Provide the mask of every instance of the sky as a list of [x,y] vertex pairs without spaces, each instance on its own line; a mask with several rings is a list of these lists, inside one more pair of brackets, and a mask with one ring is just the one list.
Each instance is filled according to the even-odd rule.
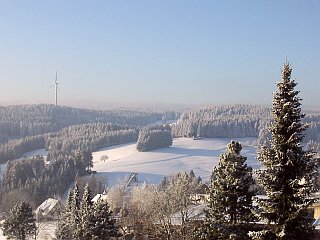
[[320,0],[267,0],[263,1],[235,0],[218,1],[210,0],[138,0],[132,1],[84,0],[32,0],[28,1],[10,0],[0,0],[0,104],[54,103],[54,88],[48,88],[53,84],[57,71],[59,84],[58,95],[58,104],[65,105],[102,106],[113,103],[128,104],[155,104],[159,103],[172,104],[272,104],[272,94],[276,89],[275,83],[280,80],[281,68],[286,59],[291,63],[293,70],[292,76],[298,83],[296,89],[301,91],[299,96],[303,99],[302,104],[319,106],[320,74]]

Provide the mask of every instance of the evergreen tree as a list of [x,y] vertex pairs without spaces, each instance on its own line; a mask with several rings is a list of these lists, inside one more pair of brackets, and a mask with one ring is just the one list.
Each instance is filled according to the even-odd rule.
[[79,227],[78,232],[77,230],[79,239],[86,240],[91,240],[92,238],[91,233],[92,229],[90,229],[94,226],[93,217],[93,208],[91,200],[91,192],[87,184],[84,189],[83,197],[82,197],[80,210],[80,214],[79,219],[80,217],[80,224],[77,226]]
[[65,210],[58,225],[56,232],[56,239],[81,240],[89,240],[94,239],[98,240],[108,239],[112,239],[120,236],[118,227],[116,226],[116,222],[114,218],[112,218],[112,212],[109,208],[108,204],[99,199],[97,203],[93,204],[91,201],[91,192],[87,184],[84,189],[82,198],[80,201],[79,194],[79,189],[77,183],[72,191],[72,188],[69,192]]
[[73,231],[73,235],[75,239],[81,239],[77,237],[82,234],[80,232],[81,226],[80,207],[81,202],[79,189],[78,184],[77,182],[76,182],[73,190],[71,204],[71,209],[70,224],[71,228]]
[[219,165],[214,168],[212,182],[210,188],[210,197],[204,225],[197,234],[200,239],[248,239],[248,223],[254,220],[252,201],[252,197],[256,193],[252,187],[254,183],[252,176],[252,169],[245,164],[246,158],[240,155],[240,152],[242,148],[240,143],[232,141],[227,145],[227,152],[221,155],[220,158]]
[[8,237],[9,238],[15,238],[21,240],[25,240],[28,236],[33,235],[35,235],[36,229],[35,219],[31,206],[27,203],[23,202],[20,204],[16,205],[10,210],[10,214],[9,216],[4,223],[2,228],[3,232],[3,235]]
[[273,121],[269,129],[271,133],[270,147],[266,146],[262,146],[258,154],[258,158],[263,165],[263,169],[259,171],[258,176],[259,181],[266,193],[268,199],[259,199],[259,204],[261,208],[260,217],[271,223],[268,229],[259,232],[254,236],[258,239],[276,239],[287,240],[312,239],[313,229],[310,219],[306,218],[307,214],[307,209],[312,202],[309,198],[310,194],[316,190],[317,166],[316,160],[311,152],[304,150],[301,144],[304,136],[303,133],[307,126],[302,121],[304,114],[301,113],[301,100],[298,96],[299,91],[294,90],[297,84],[291,77],[292,69],[288,63],[285,63],[282,72],[282,79],[277,85],[277,90],[274,94],[272,111]]
[[193,170],[190,170],[190,171],[189,175],[190,179],[195,179],[196,178],[195,174]]
[[59,220],[58,225],[55,231],[56,239],[73,239],[73,232],[74,230],[71,222],[72,214],[72,209],[73,193],[72,189],[70,189],[68,195],[65,209],[60,219]]
[[168,147],[172,145],[172,140],[171,131],[167,129],[164,127],[160,127],[160,129],[145,128],[140,130],[139,132],[139,136],[137,142],[137,150],[141,152],[147,151],[160,148]]
[[86,149],[86,150],[81,151],[79,154],[81,161],[82,165],[86,171],[90,171],[93,166],[93,160],[92,162],[93,158],[92,153],[90,150]]
[[76,182],[74,188],[69,190],[69,192],[64,213],[61,218],[55,233],[57,239],[71,239],[69,240],[77,239],[81,239],[81,225],[80,204],[81,204],[80,197],[79,188],[77,183]]
[[116,221],[112,216],[112,212],[108,204],[102,200],[100,199],[94,204],[93,215],[93,222],[96,223],[92,227],[92,235],[91,235],[93,240],[107,240],[115,238],[121,235],[119,233],[119,229],[116,225]]

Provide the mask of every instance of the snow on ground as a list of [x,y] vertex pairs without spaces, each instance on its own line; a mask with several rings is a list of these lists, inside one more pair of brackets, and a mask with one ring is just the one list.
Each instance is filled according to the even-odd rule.
[[[139,182],[145,182],[148,184],[157,184],[161,182],[164,177],[179,172],[184,171],[188,172],[192,170],[205,181],[209,180],[213,167],[218,164],[220,154],[225,153],[227,144],[232,140],[239,141],[243,147],[241,155],[248,157],[247,163],[254,168],[259,168],[260,164],[255,158],[256,154],[256,147],[247,144],[256,140],[256,138],[222,138],[193,140],[189,138],[178,138],[173,140],[173,145],[168,148],[163,148],[147,152],[138,152],[136,149],[136,144],[126,144],[105,148],[93,153],[93,159],[94,165],[92,170],[98,171],[98,175],[103,175],[107,177],[108,185],[111,186],[125,178],[134,172],[138,173]],[[104,161],[100,159],[104,156],[109,158]]]
[[[41,155],[45,157],[45,159],[48,153],[49,152],[44,149],[46,148],[41,148],[43,149],[39,149],[25,153],[23,156],[23,157],[27,157],[28,158],[33,157],[37,155]],[[2,176],[6,168],[6,164],[0,164],[0,179],[2,179]]]
[[[136,144],[126,144],[105,148],[93,153],[93,158],[94,166],[92,170],[97,171],[97,175],[105,176],[109,187],[121,183],[126,179],[134,172],[138,173],[138,178],[139,182],[145,182],[148,184],[158,184],[162,181],[163,177],[177,172],[194,170],[196,176],[201,176],[204,181],[208,181],[210,177],[213,167],[218,164],[220,154],[225,153],[227,144],[232,140],[239,141],[242,145],[241,155],[247,157],[247,163],[254,168],[260,168],[259,162],[255,159],[256,155],[256,147],[249,144],[255,142],[257,138],[225,138],[205,139],[193,140],[189,138],[178,138],[173,140],[173,145],[168,148],[163,148],[147,152],[138,152],[136,149]],[[47,225],[42,225],[40,230],[39,239],[52,239],[55,227],[55,223],[47,223]],[[39,154],[40,155],[46,156],[47,152],[43,149],[25,153],[25,156],[31,157]],[[102,156],[108,156],[108,159],[104,161],[100,160]],[[0,240],[7,239],[2,236],[2,232],[0,228]],[[3,165],[1,165],[0,172],[4,170]]]
[[43,149],[39,149],[25,153],[24,156],[25,157],[29,158],[32,157],[36,156],[37,155],[41,155],[45,157],[46,157],[48,153],[49,152],[44,149],[46,148],[41,148]]
[[57,226],[57,222],[42,222],[44,223],[40,223],[39,227],[38,225],[38,230],[39,232],[37,236],[37,239],[46,240],[51,240],[55,238],[55,234],[54,233]]
[[[37,236],[37,239],[44,240],[50,240],[54,239],[55,235],[54,234],[56,227],[57,223],[55,222],[42,222],[44,223],[40,223],[40,224],[38,227],[39,232]],[[2,231],[0,227],[0,240],[4,240],[8,239],[4,236]],[[26,239],[35,239],[32,237],[30,237]]]
[[[193,140],[189,138],[175,138],[171,147],[159,149],[147,152],[138,152],[136,149],[136,144],[128,144],[118,145],[102,149],[93,153],[93,157],[94,165],[93,170],[97,171],[98,175],[102,175],[106,177],[109,187],[122,182],[133,172],[139,173],[139,180],[151,184],[157,184],[161,182],[163,177],[181,171],[189,172],[192,168],[196,175],[202,177],[206,182],[209,178],[213,167],[218,163],[220,154],[225,152],[227,144],[232,140],[239,141],[243,147],[241,154],[247,157],[248,164],[254,168],[259,168],[260,164],[256,159],[256,147],[250,144],[256,141],[256,138],[206,138],[197,140]],[[38,155],[42,155],[46,157],[48,152],[44,148],[25,153],[24,157],[32,157]],[[0,164],[0,179],[1,179],[6,166],[5,164]],[[105,162],[101,160],[101,156],[109,156]]]

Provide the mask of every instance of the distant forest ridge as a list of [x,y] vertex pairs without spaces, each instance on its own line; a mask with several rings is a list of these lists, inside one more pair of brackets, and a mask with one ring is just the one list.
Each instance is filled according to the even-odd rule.
[[[268,128],[271,122],[271,108],[265,106],[255,105],[218,105],[199,109],[184,111],[175,125],[172,126],[172,131],[173,137],[194,137],[194,136],[211,138],[222,137],[256,137],[259,139],[259,143],[265,143],[270,135]],[[303,120],[309,124],[309,128],[306,130],[305,135],[304,142],[308,142],[312,141],[320,143],[320,111],[312,110],[308,110]]]
[[[54,157],[65,151],[74,152],[85,148],[94,151],[102,147],[137,141],[139,130],[147,126],[170,123],[172,137],[206,137],[210,138],[225,137],[256,137],[260,143],[265,143],[270,135],[268,130],[271,120],[270,107],[257,105],[219,105],[180,112],[172,111],[157,112],[149,111],[125,110],[92,110],[42,104],[40,105],[19,105],[0,107],[0,163],[22,157],[24,153],[40,148],[45,148],[50,151],[49,156]],[[305,133],[304,143],[320,143],[320,112],[314,109],[306,112],[304,120],[309,126]]]
[[55,156],[64,152],[75,152],[81,149],[97,150],[99,147],[103,147],[136,141],[138,137],[139,129],[143,127],[157,123],[162,123],[168,120],[175,120],[179,118],[179,113],[167,111],[168,112],[161,112],[125,110],[111,110],[105,111],[97,110],[79,109],[70,107],[49,105],[40,104],[42,105],[20,105],[0,107],[0,163],[5,163],[6,161],[22,157],[26,152],[41,148],[45,148],[50,151],[49,156]]
[[24,105],[0,106],[0,141],[6,140],[14,138],[19,138],[29,136],[33,136],[45,133],[56,132],[65,127],[86,123],[113,123],[131,126],[144,126],[162,119],[167,113],[120,110],[93,110],[73,108],[71,107],[59,106],[40,104],[42,105]]

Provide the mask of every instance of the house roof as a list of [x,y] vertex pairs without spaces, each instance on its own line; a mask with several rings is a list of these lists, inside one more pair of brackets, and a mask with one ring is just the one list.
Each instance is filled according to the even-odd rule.
[[[201,205],[197,205],[189,206],[188,209],[188,219],[193,221],[198,220],[203,220],[205,219],[205,215],[204,210],[206,209],[206,205],[204,204],[199,204]],[[180,212],[177,212],[172,216],[171,221],[173,225],[181,225],[181,221],[182,217]]]
[[53,209],[54,209],[57,204],[60,204],[59,200],[53,199],[54,198],[49,198],[45,200],[35,211],[36,215],[39,211],[40,212],[44,215],[48,215],[52,210]]
[[104,201],[108,200],[107,199],[106,200],[107,196],[106,194],[97,194],[91,201],[95,203],[96,202],[100,199]]
[[313,226],[317,229],[319,229],[320,227],[320,217],[314,221]]

